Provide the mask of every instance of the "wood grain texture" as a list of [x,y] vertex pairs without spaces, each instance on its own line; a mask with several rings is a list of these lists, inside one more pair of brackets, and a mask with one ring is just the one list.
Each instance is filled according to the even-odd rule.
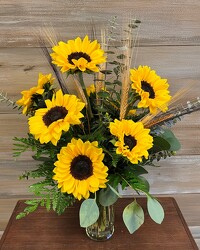
[[[119,250],[136,248],[137,249],[146,249],[148,250],[157,248],[160,249],[174,249],[181,250],[198,249],[184,220],[175,200],[171,198],[160,197],[159,200],[162,204],[165,210],[165,219],[161,225],[156,224],[150,219],[149,214],[145,212],[145,222],[138,231],[131,235],[125,227],[121,215],[124,207],[130,203],[133,199],[119,199],[115,206],[115,233],[109,241],[103,242],[98,242],[92,241],[86,237],[84,229],[79,227],[78,217],[79,203],[70,208],[62,215],[58,217],[52,212],[46,213],[45,209],[40,207],[38,211],[19,221],[15,221],[15,217],[24,207],[23,201],[18,202],[8,226],[1,240],[0,245],[3,249],[8,249],[11,247],[16,250],[26,246],[29,249],[38,249],[39,245],[44,249],[63,249],[63,247],[66,249],[94,249],[92,248],[109,250],[114,248]],[[146,198],[140,198],[138,201],[145,211],[146,211]],[[38,230],[40,230],[40,234],[38,234]]]
[[[195,202],[200,200],[200,195],[198,194],[188,194],[178,195],[176,194],[172,196],[176,199],[178,205],[182,212],[188,226],[199,248],[200,248],[200,225],[200,221],[198,205]],[[6,227],[9,219],[14,209],[16,204],[19,199],[27,199],[31,198],[31,196],[27,196],[19,195],[20,196],[9,198],[0,198],[0,234],[1,236]]]
[[[199,228],[200,223],[199,210],[198,211],[200,199],[200,194],[194,194],[190,193],[190,194],[173,194],[158,195],[163,197],[168,196],[173,196],[176,200],[178,204],[189,227],[196,228],[194,231],[197,235],[198,238],[200,233]],[[16,204],[19,199],[30,199],[34,196],[28,195],[19,195],[1,198],[0,199],[0,230],[4,230]],[[133,196],[129,195],[129,196],[124,195],[123,198],[130,197],[136,197],[138,196]]]
[[[11,47],[38,46],[35,34],[43,27],[53,26],[57,31],[61,39],[70,39],[76,36],[81,36],[91,30],[92,19],[96,26],[103,27],[107,24],[107,20],[116,14],[121,19],[125,18],[130,13],[142,21],[142,27],[140,33],[140,40],[142,45],[155,45],[159,44],[176,45],[181,43],[186,45],[190,44],[199,45],[200,41],[200,2],[197,0],[191,0],[177,1],[171,0],[167,1],[163,0],[159,0],[128,1],[114,0],[110,1],[104,0],[77,0],[51,1],[47,0],[39,1],[14,0],[10,1],[1,0],[0,5],[0,22],[1,26],[0,33],[2,47]],[[97,36],[100,34],[97,31]]]

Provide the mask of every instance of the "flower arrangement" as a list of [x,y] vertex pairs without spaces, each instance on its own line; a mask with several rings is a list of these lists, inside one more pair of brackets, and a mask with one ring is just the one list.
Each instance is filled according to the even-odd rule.
[[[16,102],[17,106],[22,108],[22,113],[28,116],[29,132],[26,138],[15,138],[15,156],[19,156],[23,151],[30,150],[34,152],[33,158],[40,163],[35,170],[23,173],[20,179],[39,178],[39,181],[29,187],[30,191],[40,198],[26,201],[27,207],[16,217],[19,219],[36,210],[39,205],[45,206],[48,210],[52,209],[60,215],[77,200],[83,200],[80,209],[80,225],[87,228],[98,219],[99,213],[98,204],[105,206],[113,205],[121,195],[118,190],[119,184],[123,188],[130,187],[138,194],[144,194],[147,198],[147,206],[149,214],[155,222],[162,223],[164,216],[164,211],[159,201],[149,193],[150,188],[147,179],[143,176],[148,173],[146,165],[154,165],[153,161],[173,155],[180,148],[180,144],[168,126],[175,123],[180,116],[197,110],[185,109],[171,112],[168,107],[172,100],[167,79],[162,78],[148,66],[131,67],[131,49],[130,38],[122,45],[106,47],[105,42],[101,44],[96,40],[90,40],[87,34],[83,39],[79,37],[65,42],[61,41],[53,46],[50,54],[47,48],[43,48],[46,55],[56,75],[60,87],[56,89],[55,80],[51,74],[44,75],[40,73],[37,86],[21,92],[22,98]],[[123,209],[123,221],[131,234],[144,223],[144,213],[142,208],[133,197],[133,202]],[[95,77],[91,85],[86,84],[84,76]],[[76,87],[76,94],[70,93],[68,89],[69,83]],[[67,83],[60,78],[60,71],[66,75]],[[130,30],[137,26],[129,25]]]

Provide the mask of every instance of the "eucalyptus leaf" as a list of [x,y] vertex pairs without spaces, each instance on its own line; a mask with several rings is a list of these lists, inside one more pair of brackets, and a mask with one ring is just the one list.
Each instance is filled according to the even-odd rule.
[[131,234],[135,232],[144,222],[144,213],[142,208],[135,200],[127,206],[125,208],[123,212],[123,220],[128,230]]
[[119,197],[121,197],[121,196],[117,190],[110,185],[108,183],[108,185],[113,192]]
[[80,226],[85,228],[91,225],[96,222],[99,216],[99,209],[96,203],[96,200],[94,199],[87,199],[82,202],[79,212]]
[[132,165],[132,167],[131,167],[134,172],[135,176],[138,176],[143,174],[147,174],[149,172],[141,166],[137,164],[138,165]]
[[115,60],[116,61],[108,62],[110,64],[119,65],[121,63],[119,62]]
[[165,129],[163,135],[162,133],[162,137],[170,144],[170,150],[173,151],[177,151],[181,148],[181,144],[180,143],[171,130],[167,129]]
[[116,57],[119,59],[125,59],[126,57],[126,55],[122,54],[121,54]]
[[110,97],[110,94],[107,92],[100,91],[102,92],[98,92],[98,96],[102,98],[106,98]]
[[170,150],[170,146],[171,147],[169,142],[164,138],[159,136],[155,137],[154,136],[153,143],[154,144],[152,150],[154,153],[164,150]]
[[112,74],[112,70],[101,70],[100,72],[106,75],[111,74]]
[[156,223],[161,224],[164,218],[164,212],[163,208],[159,202],[154,198],[152,198],[152,197],[148,195],[147,198],[147,206],[148,212],[150,216]]
[[108,85],[113,85],[113,82],[105,81],[105,84]]
[[115,52],[111,51],[105,51],[105,53],[110,54],[115,54]]
[[109,206],[115,203],[117,200],[119,196],[116,190],[109,185],[106,189],[101,189],[100,193],[99,194],[99,201],[102,206]]
[[128,27],[133,29],[139,27],[137,25],[133,24],[129,24]]
[[122,82],[118,80],[114,80],[114,84],[116,84],[120,86],[122,86]]

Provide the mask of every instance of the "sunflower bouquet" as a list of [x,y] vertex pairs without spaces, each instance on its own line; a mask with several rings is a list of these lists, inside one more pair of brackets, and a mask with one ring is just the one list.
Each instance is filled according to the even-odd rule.
[[[99,216],[99,205],[108,206],[114,204],[121,195],[119,191],[119,185],[122,190],[128,187],[135,190],[136,194],[144,194],[147,198],[147,206],[149,214],[155,222],[161,223],[164,217],[164,212],[160,202],[149,193],[150,188],[147,179],[143,176],[148,173],[148,165],[154,165],[153,161],[173,155],[180,148],[180,144],[166,124],[176,123],[177,115],[168,117],[168,108],[171,98],[167,79],[162,78],[148,66],[131,67],[130,44],[123,45],[121,50],[112,50],[95,40],[91,41],[87,35],[82,39],[78,37],[66,42],[61,41],[53,46],[50,53],[46,48],[45,52],[56,75],[60,87],[56,87],[52,74],[39,74],[37,86],[21,92],[22,98],[15,103],[22,108],[22,113],[28,116],[29,132],[26,138],[15,138],[15,156],[19,156],[23,151],[32,150],[34,159],[38,161],[38,165],[36,169],[22,174],[21,179],[39,178],[39,181],[29,187],[30,191],[41,199],[33,199],[26,201],[27,207],[16,217],[19,219],[36,210],[39,205],[45,206],[48,210],[52,209],[60,215],[77,200],[82,201],[80,208],[80,224],[83,228],[95,223]],[[144,223],[144,213],[142,208],[133,197],[133,202],[123,209],[123,221],[131,234]],[[70,93],[69,84],[74,85],[76,94]],[[86,83],[85,77],[93,78],[93,82]],[[61,74],[66,74],[67,80],[63,81]]]

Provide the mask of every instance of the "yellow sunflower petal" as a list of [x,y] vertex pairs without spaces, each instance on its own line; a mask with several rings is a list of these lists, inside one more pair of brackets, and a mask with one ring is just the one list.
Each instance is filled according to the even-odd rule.
[[[80,118],[83,117],[82,113],[80,112],[86,104],[83,103],[77,98],[73,95],[63,95],[61,90],[58,90],[51,100],[47,100],[45,101],[47,108],[40,109],[36,110],[35,115],[29,119],[29,125],[30,133],[34,135],[38,139],[39,139],[42,144],[47,143],[51,141],[53,145],[56,145],[62,134],[62,131],[68,131],[70,126],[70,125],[79,124],[80,122]],[[73,103],[73,105],[70,104]]]
[[136,91],[140,96],[141,99],[138,104],[138,108],[149,108],[150,112],[150,113],[155,114],[157,111],[159,109],[164,112],[167,110],[167,106],[171,98],[168,88],[169,86],[166,79],[161,79],[161,77],[156,74],[156,72],[149,67],[147,66],[143,66],[139,65],[138,69],[131,69],[130,72],[130,78],[132,82],[132,89]]
[[42,75],[44,74],[39,73],[38,84],[37,86],[33,87],[28,90],[23,91],[21,92],[22,96],[22,98],[18,100],[17,101],[16,103],[21,106],[23,107],[23,114],[28,114],[29,109],[31,109],[31,105],[33,105],[33,95],[37,94],[42,95],[44,92],[44,86],[47,82],[48,83],[52,84],[54,80],[54,79],[51,74],[47,75]]
[[128,158],[131,163],[136,164],[140,161],[141,161],[143,157],[147,158],[148,156],[148,151],[153,145],[153,139],[151,135],[149,134],[150,130],[144,128],[142,123],[140,122],[134,122],[131,120],[124,120],[120,121],[116,119],[115,118],[114,122],[111,122],[109,127],[110,129],[111,134],[113,134],[119,140],[115,143],[116,149],[116,153],[124,156]]
[[92,42],[90,42],[87,35],[82,41],[80,37],[78,37],[74,40],[70,40],[66,43],[62,42],[62,41],[58,43],[59,44],[55,46],[51,49],[54,51],[51,55],[52,59],[53,59],[52,63],[58,65],[56,66],[61,67],[61,71],[64,72],[71,70],[75,70],[84,71],[88,70],[96,72],[100,71],[99,70],[97,66],[98,65],[106,61],[105,57],[104,56],[104,51],[100,49],[100,45],[96,40]]
[[[75,198],[79,199],[85,198],[85,199],[89,198],[91,192],[96,192],[100,188],[106,188],[107,178],[106,180],[108,168],[103,164],[101,155],[102,149],[100,149],[96,146],[97,142],[91,143],[88,141],[84,142],[80,139],[77,140],[73,138],[70,143],[68,143],[66,147],[63,147],[58,155],[58,160],[54,163],[55,167],[53,171],[55,174],[53,179],[57,181],[60,188],[62,192],[72,193]],[[100,157],[93,157],[94,154]],[[88,150],[89,147],[93,150]]]

